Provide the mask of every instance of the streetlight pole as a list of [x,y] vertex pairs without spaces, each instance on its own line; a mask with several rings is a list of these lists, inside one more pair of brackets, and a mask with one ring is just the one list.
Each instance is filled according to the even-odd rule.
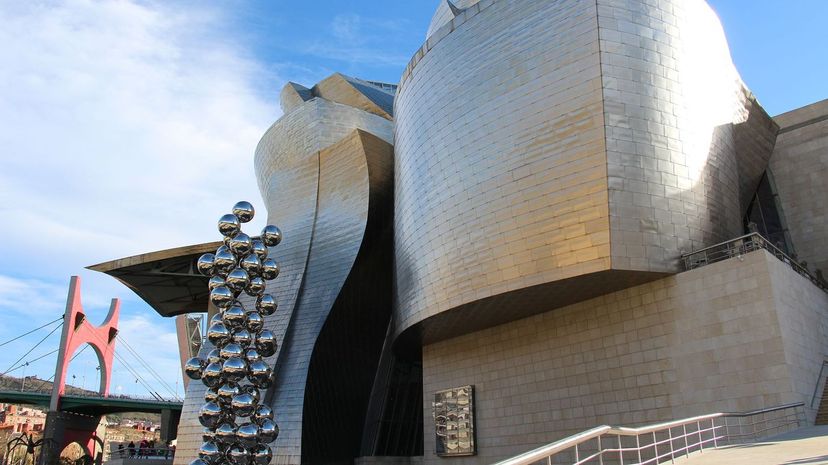
[[26,368],[28,367],[29,363],[27,362],[25,362],[23,366],[23,375],[21,381],[21,386],[20,391],[23,392],[24,390],[26,377],[25,372],[26,374]]

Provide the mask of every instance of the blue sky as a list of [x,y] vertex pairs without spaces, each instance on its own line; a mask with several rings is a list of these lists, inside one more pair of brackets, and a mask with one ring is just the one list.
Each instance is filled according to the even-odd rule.
[[[420,46],[438,0],[378,1],[152,1],[0,1],[0,192],[0,215],[6,236],[0,259],[0,335],[0,342],[61,315],[71,274],[82,275],[84,304],[93,323],[102,320],[111,297],[123,298],[121,334],[138,349],[174,390],[180,387],[173,323],[159,317],[132,293],[111,278],[84,270],[84,266],[144,252],[218,239],[215,222],[236,200],[247,199],[261,206],[253,174],[252,155],[261,133],[279,116],[278,93],[288,79],[310,86],[335,71],[374,80],[396,82],[413,52]],[[828,15],[828,3],[823,0],[711,0],[722,19],[737,69],[769,113],[776,114],[828,97],[825,84],[828,64],[824,23]],[[87,350],[69,367],[77,385],[94,386],[97,363]],[[46,333],[42,332],[0,349],[0,373]],[[126,370],[116,362],[112,392],[147,394]],[[26,374],[48,378],[54,370],[54,359],[49,357],[26,368]],[[55,334],[26,359],[51,351],[58,342]],[[252,232],[264,225],[261,214],[251,227]],[[169,394],[163,386],[149,379],[158,393]],[[124,358],[138,365],[124,350]]]

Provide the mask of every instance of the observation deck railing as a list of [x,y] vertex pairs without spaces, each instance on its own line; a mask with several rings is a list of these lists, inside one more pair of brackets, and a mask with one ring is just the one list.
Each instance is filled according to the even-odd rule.
[[687,271],[731,258],[741,256],[753,251],[763,249],[769,252],[781,261],[787,264],[798,273],[809,280],[823,291],[828,292],[828,286],[824,280],[814,276],[806,267],[799,263],[758,233],[755,232],[698,250],[680,255]]
[[800,402],[741,413],[716,413],[636,428],[600,426],[563,439],[500,462],[494,465],[566,464],[571,465],[640,465],[665,463],[690,454],[725,445],[744,444],[797,428],[805,422],[804,403]]

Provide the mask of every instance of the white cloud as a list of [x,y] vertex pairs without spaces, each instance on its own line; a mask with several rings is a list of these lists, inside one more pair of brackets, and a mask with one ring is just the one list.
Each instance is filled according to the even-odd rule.
[[[238,199],[250,200],[264,212],[253,173],[253,151],[264,130],[278,117],[277,97],[282,81],[245,53],[244,46],[227,35],[222,11],[207,9],[202,3],[178,4],[148,1],[45,0],[26,2],[0,2],[0,141],[0,209],[6,245],[0,258],[0,316],[10,323],[0,336],[22,331],[64,309],[69,275],[83,275],[83,301],[93,323],[101,319],[114,295],[123,297],[121,333],[172,386],[180,377],[172,320],[160,320],[129,291],[108,277],[81,270],[84,266],[134,254],[217,239],[214,222]],[[116,379],[113,384],[133,393],[134,379]],[[47,378],[54,366],[53,361],[37,373]],[[258,216],[251,232],[265,223],[264,214]],[[26,351],[27,339],[13,349]]]
[[0,140],[3,152],[0,179],[3,198],[2,215],[16,225],[14,256],[46,258],[57,248],[65,259],[83,259],[85,264],[160,247],[170,247],[213,238],[214,220],[238,198],[260,200],[253,177],[252,152],[264,129],[277,117],[275,106],[259,95],[257,84],[271,77],[224,38],[211,33],[211,24],[221,20],[217,12],[193,12],[192,8],[177,10],[159,3],[75,1],[63,4],[7,3],[0,7],[0,64]]

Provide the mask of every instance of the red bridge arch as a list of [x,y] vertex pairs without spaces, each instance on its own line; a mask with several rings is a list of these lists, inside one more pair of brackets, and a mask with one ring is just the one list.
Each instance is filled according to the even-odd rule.
[[63,327],[56,368],[55,379],[50,406],[50,411],[58,411],[60,406],[60,397],[64,396],[67,371],[70,359],[77,349],[84,344],[89,344],[94,350],[98,357],[101,370],[99,393],[104,397],[108,396],[111,378],[115,344],[120,307],[120,300],[113,297],[106,320],[99,326],[92,325],[88,320],[82,306],[80,292],[80,278],[76,276],[71,276]]

